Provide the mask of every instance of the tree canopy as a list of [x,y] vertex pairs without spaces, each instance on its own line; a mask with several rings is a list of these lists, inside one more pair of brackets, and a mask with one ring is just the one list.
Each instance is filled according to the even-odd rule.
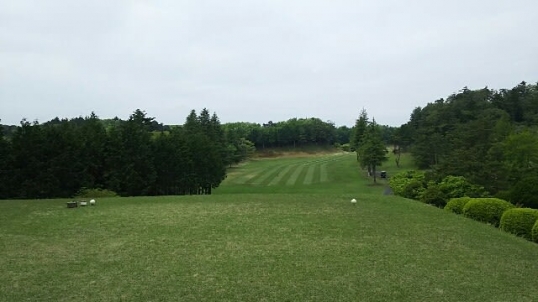
[[123,196],[178,194],[210,194],[212,189],[218,187],[225,177],[227,160],[226,146],[228,143],[216,114],[210,115],[208,109],[203,109],[198,115],[193,109],[182,127],[166,128],[147,115],[144,111],[138,109],[126,120],[115,119],[103,122],[93,112],[89,117],[70,119],[55,119],[42,124],[23,120],[7,140],[0,131],[0,198],[38,198],[71,197],[84,188],[97,188],[111,190]]
[[534,181],[538,176],[538,105],[538,86],[523,82],[513,88],[497,90],[487,88],[471,90],[466,87],[445,99],[440,99],[423,107],[418,107],[411,113],[410,120],[396,131],[398,143],[403,147],[410,150],[418,167],[432,171],[432,177],[439,180],[449,175],[464,177],[473,183],[486,188],[489,193],[524,204],[531,202],[515,198],[512,188],[516,184],[523,188],[525,183]]

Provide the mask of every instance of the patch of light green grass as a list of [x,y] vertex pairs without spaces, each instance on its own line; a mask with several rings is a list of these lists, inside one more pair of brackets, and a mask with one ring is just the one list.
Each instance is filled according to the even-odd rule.
[[318,165],[309,165],[308,168],[306,175],[304,179],[303,184],[304,184],[308,185],[313,183],[314,179],[314,172],[317,166]]
[[285,178],[287,179],[289,176],[290,170],[295,169],[296,166],[294,165],[287,165],[285,168],[280,171],[279,172],[277,176],[272,179],[268,185],[271,186],[273,186],[279,184],[282,179]]
[[325,163],[320,166],[320,182],[327,182],[328,180],[327,164]]
[[303,170],[305,167],[305,165],[298,165],[300,166],[296,166],[293,172],[286,182],[287,187],[288,186],[292,186],[295,185],[300,174]]

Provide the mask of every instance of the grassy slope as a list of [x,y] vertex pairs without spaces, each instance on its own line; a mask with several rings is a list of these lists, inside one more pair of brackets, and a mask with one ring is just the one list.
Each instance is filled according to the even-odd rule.
[[[238,184],[225,184],[212,196],[101,199],[95,207],[65,209],[65,200],[29,201],[0,201],[0,301],[168,301],[172,300],[289,301],[534,301],[538,294],[538,245],[483,224],[412,201],[381,194],[382,187],[371,187],[344,155],[341,160],[327,163],[328,180],[323,183],[314,171],[312,184],[308,185],[298,181],[292,185],[243,185],[245,191],[275,194],[230,194],[241,190]],[[355,207],[348,202],[353,196],[359,200]],[[259,162],[243,167],[255,171]],[[342,179],[355,173],[351,181]]]

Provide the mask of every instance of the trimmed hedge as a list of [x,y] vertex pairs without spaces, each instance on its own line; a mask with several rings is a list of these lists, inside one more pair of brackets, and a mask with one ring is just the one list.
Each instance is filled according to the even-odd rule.
[[538,243],[538,222],[537,220],[533,228],[532,229],[532,240],[537,243]]
[[494,198],[474,198],[469,201],[463,208],[463,212],[464,216],[471,218],[475,220],[491,224],[498,227],[502,214],[507,210],[515,206],[505,200]]
[[513,208],[505,211],[502,216],[500,222],[500,228],[504,231],[523,237],[529,240],[532,240],[532,231],[533,227],[538,219],[538,210],[534,209],[526,208]]
[[449,201],[444,208],[445,210],[458,214],[463,214],[463,210],[464,206],[473,198],[467,197],[462,197],[458,198],[453,198],[449,200]]

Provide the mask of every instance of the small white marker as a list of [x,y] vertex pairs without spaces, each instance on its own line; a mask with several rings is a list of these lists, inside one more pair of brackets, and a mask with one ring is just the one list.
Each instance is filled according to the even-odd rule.
[[354,206],[355,205],[357,201],[356,199],[352,199],[351,202]]

